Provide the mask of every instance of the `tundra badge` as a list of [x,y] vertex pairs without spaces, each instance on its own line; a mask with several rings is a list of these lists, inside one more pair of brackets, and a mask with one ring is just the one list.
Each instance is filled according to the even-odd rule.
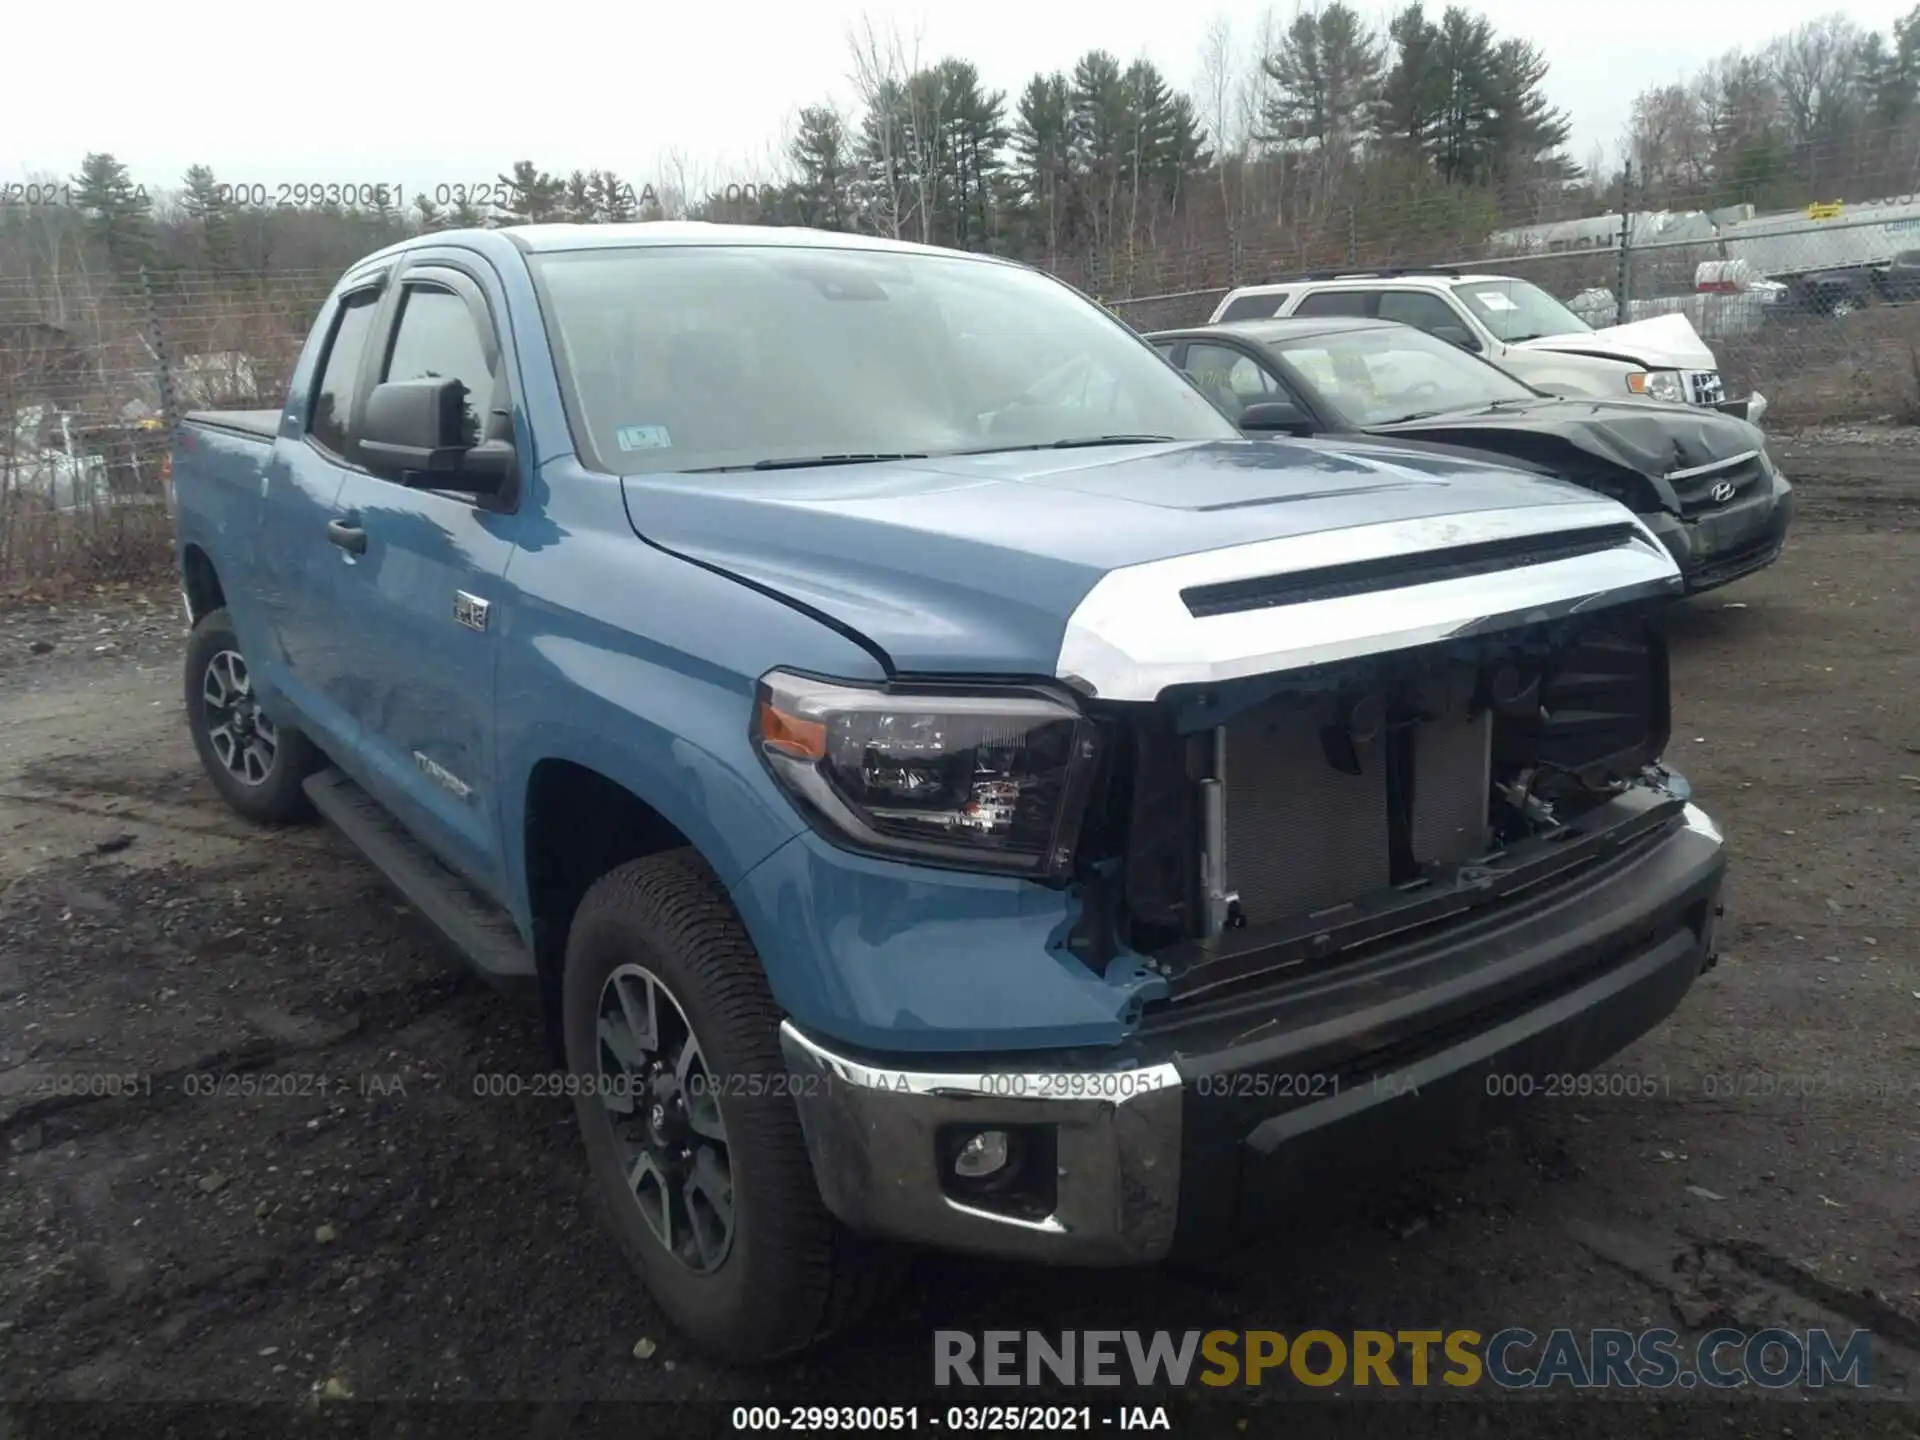
[[471,796],[471,788],[467,783],[420,751],[415,751],[412,756],[420,770],[448,791],[463,800]]
[[476,631],[486,631],[490,605],[488,601],[464,591],[456,591],[454,610],[456,620],[461,624]]

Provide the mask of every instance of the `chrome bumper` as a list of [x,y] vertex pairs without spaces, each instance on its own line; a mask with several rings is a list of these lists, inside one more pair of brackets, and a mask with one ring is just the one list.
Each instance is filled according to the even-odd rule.
[[[1459,941],[1432,961],[1460,972],[1435,986],[1438,999],[1457,991],[1463,974],[1495,987],[1511,974],[1603,959],[1574,990],[1550,989],[1519,1012],[1502,1011],[1463,1031],[1441,1029],[1431,1050],[1397,1051],[1387,1075],[1415,1078],[1413,1085],[1358,1082],[1278,1114],[1233,1115],[1223,1075],[1297,1074],[1316,1068],[1300,1058],[1345,1023],[1364,1036],[1396,1024],[1414,1035],[1424,1008],[1418,996],[1374,987],[1345,1018],[1311,1015],[1241,1033],[1245,1019],[1235,1016],[1223,1047],[1167,1042],[1180,1061],[1040,1072],[1020,1068],[912,1069],[838,1053],[785,1020],[779,1033],[813,1172],[826,1208],[855,1231],[957,1251],[1075,1265],[1143,1265],[1218,1230],[1207,1214],[1214,1198],[1243,1185],[1242,1157],[1254,1154],[1296,1177],[1313,1172],[1316,1143],[1338,1153],[1400,1154],[1404,1143],[1454,1128],[1453,1101],[1486,1105],[1486,1075],[1505,1072],[1550,1075],[1590,1070],[1666,1016],[1712,957],[1719,888],[1725,864],[1720,831],[1705,813],[1689,803],[1671,838],[1586,894],[1511,921],[1507,931]],[[943,1164],[942,1132],[1050,1127],[1055,1169],[1048,1213],[1016,1214],[957,1199]],[[1181,1217],[1182,1192],[1195,1213]]]
[[[1174,1065],[1064,1073],[911,1071],[875,1067],[833,1052],[786,1021],[780,1035],[816,1177],[828,1209],[855,1230],[952,1249],[1006,1257],[1092,1265],[1145,1263],[1162,1258],[1173,1245],[1181,1170],[1182,1082]],[[948,1127],[1055,1126],[1057,1171],[1052,1212],[1032,1219],[980,1208],[949,1195],[939,1172],[937,1137]]]

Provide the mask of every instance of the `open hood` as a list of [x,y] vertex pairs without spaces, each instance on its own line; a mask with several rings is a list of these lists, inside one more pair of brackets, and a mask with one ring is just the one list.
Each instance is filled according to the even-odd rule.
[[1685,315],[1673,313],[1584,333],[1574,333],[1543,337],[1516,343],[1512,348],[1589,355],[1635,363],[1647,369],[1718,370],[1718,362]]

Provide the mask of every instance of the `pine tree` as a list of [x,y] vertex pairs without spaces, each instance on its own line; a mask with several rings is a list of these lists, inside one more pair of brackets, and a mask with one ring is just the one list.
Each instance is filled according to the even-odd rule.
[[1372,129],[1385,145],[1425,160],[1432,155],[1446,102],[1447,84],[1439,60],[1437,31],[1425,15],[1422,5],[1416,0],[1394,15],[1388,27],[1392,59],[1380,81],[1373,108]]
[[1067,78],[1062,72],[1033,76],[1016,105],[1011,141],[1014,156],[1013,183],[1031,239],[1048,256],[1057,256],[1072,232],[1075,173],[1071,89]]
[[1532,44],[1512,37],[1500,42],[1494,50],[1485,89],[1487,107],[1483,148],[1488,173],[1499,182],[1534,176],[1564,184],[1580,173],[1561,151],[1572,129],[1564,111],[1550,105],[1542,87],[1550,66]]
[[124,275],[135,273],[155,257],[155,236],[149,199],[143,187],[134,186],[124,165],[108,153],[88,153],[84,158],[80,172],[71,178],[73,205],[85,218],[89,231],[105,252],[114,271]]
[[1275,54],[1264,59],[1261,66],[1276,87],[1262,114],[1266,140],[1305,142],[1319,151],[1333,167],[1345,161],[1372,125],[1380,93],[1384,56],[1382,44],[1353,9],[1337,0],[1317,15],[1303,13],[1296,17]]
[[566,180],[559,207],[561,218],[574,223],[596,223],[603,218],[596,203],[591,180],[584,171],[576,168]]
[[197,164],[189,167],[183,178],[182,207],[189,221],[198,228],[201,245],[207,267],[215,272],[231,270],[236,265],[235,210],[230,194],[221,189],[213,171],[207,166]]
[[447,228],[448,223],[447,218],[438,205],[425,192],[416,195],[411,208],[413,212],[412,220],[421,233],[429,233]]
[[561,218],[566,188],[564,183],[536,166],[529,159],[514,162],[511,174],[499,175],[498,182],[508,192],[506,200],[496,205],[494,220],[497,225],[507,225],[551,222]]
[[787,149],[798,178],[783,197],[785,207],[790,207],[797,224],[836,230],[849,228],[851,217],[851,187],[854,169],[848,137],[839,114],[829,105],[815,105],[801,109],[796,132]]
[[595,170],[588,175],[589,194],[594,213],[605,223],[615,224],[628,223],[635,218],[636,198],[630,185],[609,170]]

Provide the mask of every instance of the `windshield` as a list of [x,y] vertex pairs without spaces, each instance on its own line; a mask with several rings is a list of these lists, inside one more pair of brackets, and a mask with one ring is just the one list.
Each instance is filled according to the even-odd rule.
[[1466,302],[1494,337],[1505,343],[1569,334],[1591,333],[1591,327],[1559,301],[1534,284],[1518,279],[1461,282],[1454,286],[1454,294]]
[[1499,403],[1523,402],[1538,398],[1536,392],[1502,371],[1421,330],[1399,325],[1327,333],[1268,344],[1281,364],[1347,427],[1362,429],[1427,415],[1486,408]]
[[583,450],[598,467],[627,475],[1085,443],[1107,436],[1197,440],[1237,438],[1239,434],[1176,370],[1114,317],[1060,283],[1023,267],[958,256],[820,247],[691,245],[591,250],[531,256]]

